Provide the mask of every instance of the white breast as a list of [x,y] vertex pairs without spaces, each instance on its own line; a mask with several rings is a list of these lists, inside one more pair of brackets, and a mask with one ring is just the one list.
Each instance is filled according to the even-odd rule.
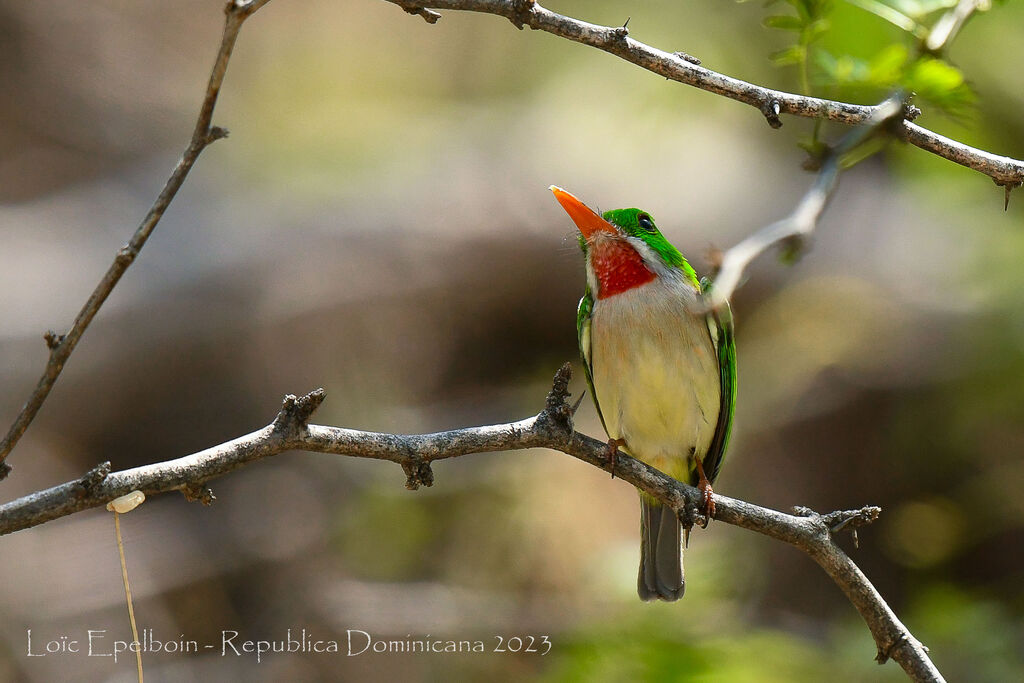
[[693,452],[703,458],[714,435],[720,404],[720,373],[717,358],[704,315],[700,310],[697,291],[682,279],[659,277],[649,283],[620,294],[594,302],[591,321],[591,361],[594,390],[610,437],[624,439],[629,453],[674,476],[681,476],[692,469],[688,456]]

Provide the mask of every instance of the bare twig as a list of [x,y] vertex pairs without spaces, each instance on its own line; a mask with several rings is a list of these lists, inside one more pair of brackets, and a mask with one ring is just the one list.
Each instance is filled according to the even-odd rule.
[[[382,434],[309,424],[310,417],[323,399],[323,391],[287,397],[279,414],[269,426],[235,440],[178,459],[111,473],[107,462],[73,481],[0,505],[0,534],[9,533],[102,505],[138,489],[149,495],[178,490],[189,499],[211,504],[214,498],[206,482],[257,460],[294,449],[392,461],[402,466],[409,489],[433,484],[432,462],[473,453],[545,447],[559,450],[610,472],[607,445],[573,430],[573,407],[567,403],[570,368],[567,363],[558,373],[544,409],[536,416],[519,422],[421,435]],[[630,39],[627,27],[598,27],[550,12],[530,0],[439,0],[421,3],[409,0],[388,0],[432,23],[441,16],[427,7],[485,12],[504,16],[520,27],[527,26],[601,49],[668,78],[756,106],[774,127],[780,125],[779,114],[829,119],[847,124],[869,124],[854,133],[827,159],[814,187],[792,216],[758,233],[727,253],[715,294],[727,299],[751,259],[782,239],[801,239],[811,232],[837,180],[839,155],[900,109],[889,101],[875,107],[847,104],[770,90],[710,71],[681,53],[666,53]],[[827,572],[864,618],[875,639],[880,663],[893,657],[915,681],[943,681],[923,647],[903,625],[860,570],[838,546],[832,536],[845,528],[853,530],[876,519],[879,509],[871,507],[822,515],[803,509],[794,516],[715,494],[716,519],[782,540],[803,550]],[[243,21],[269,0],[232,0],[227,7],[224,34],[192,139],[153,206],[126,246],[122,249],[66,334],[47,333],[46,340],[51,352],[45,373],[0,446],[0,478],[10,468],[3,462],[40,409],[67,360],[96,313],[151,234],[204,148],[227,132],[210,124],[230,55]],[[1023,162],[993,155],[938,136],[907,121],[900,121],[905,138],[916,145],[981,172],[1008,187],[1024,180]],[[624,454],[617,454],[614,465],[616,475],[668,505],[688,524],[701,520],[702,493]]]
[[[178,490],[191,497],[211,479],[240,468],[249,463],[293,449],[391,461],[401,465],[407,476],[407,487],[429,486],[433,480],[431,462],[473,453],[516,450],[545,447],[561,451],[609,472],[612,466],[606,444],[573,430],[571,405],[567,402],[571,366],[567,363],[557,372],[544,409],[536,416],[518,422],[419,435],[394,435],[307,424],[310,415],[324,398],[321,389],[300,398],[287,396],[279,416],[267,427],[237,439],[182,458],[112,473],[94,474],[0,505],[0,534],[7,534],[100,505],[138,489],[147,495]],[[716,519],[784,541],[804,551],[822,567],[862,615],[876,641],[879,662],[894,658],[914,681],[943,681],[924,649],[891,610],[867,578],[834,541],[833,530],[864,525],[878,517],[878,507],[820,515],[804,508],[793,516],[714,493]],[[702,492],[620,452],[614,462],[615,475],[672,507],[686,523],[701,521]]]
[[820,216],[837,185],[840,171],[840,162],[843,155],[854,148],[902,113],[904,106],[902,100],[898,95],[894,95],[873,109],[872,115],[861,126],[847,134],[839,144],[829,151],[822,163],[815,182],[790,215],[755,232],[721,255],[718,271],[705,303],[709,309],[717,309],[730,299],[738,286],[746,267],[758,256],[776,244],[787,243],[791,254],[796,255],[813,232]]
[[957,34],[970,17],[977,11],[987,11],[991,6],[991,0],[960,0],[954,7],[942,15],[929,32],[924,42],[924,49],[932,53],[940,52],[955,38]]
[[[388,0],[408,11],[412,8],[425,8],[469,11],[493,14],[507,18],[517,26],[540,30],[605,51],[663,77],[750,105],[765,114],[773,127],[779,127],[778,114],[823,119],[849,125],[862,123],[873,114],[875,107],[822,99],[769,89],[715,72],[671,52],[666,52],[630,38],[625,27],[608,27],[591,24],[547,10],[532,0]],[[1024,161],[992,154],[951,140],[908,121],[902,121],[900,136],[920,148],[989,176],[998,184],[1018,186],[1024,179]]]
[[113,262],[80,311],[66,334],[59,335],[50,330],[44,335],[50,354],[44,373],[0,444],[0,480],[10,472],[10,466],[4,461],[36,416],[85,331],[119,280],[136,258],[185,180],[200,154],[208,145],[228,134],[225,129],[211,125],[213,112],[235,42],[244,21],[270,0],[231,0],[225,8],[226,16],[222,38],[191,140],[157,198],[127,244],[119,249]]

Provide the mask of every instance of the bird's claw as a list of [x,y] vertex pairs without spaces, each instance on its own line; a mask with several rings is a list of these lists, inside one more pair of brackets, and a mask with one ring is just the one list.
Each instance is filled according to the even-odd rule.
[[706,476],[703,467],[702,462],[700,458],[695,458],[696,467],[698,471],[699,479],[698,488],[702,494],[704,506],[703,512],[704,518],[702,528],[706,528],[711,518],[715,516],[716,509],[713,497],[713,490],[710,482]]

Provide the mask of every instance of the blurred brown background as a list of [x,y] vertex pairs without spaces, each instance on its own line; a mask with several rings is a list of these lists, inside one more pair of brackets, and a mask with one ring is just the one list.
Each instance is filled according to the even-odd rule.
[[[121,468],[177,457],[258,429],[273,417],[283,394],[327,389],[317,422],[393,432],[418,432],[518,419],[538,411],[555,368],[576,356],[574,315],[584,276],[571,225],[545,188],[555,182],[602,208],[643,206],[702,272],[709,248],[724,248],[789,211],[811,181],[795,142],[812,124],[791,118],[773,132],[756,110],[664,80],[603,53],[483,15],[448,13],[433,27],[385,2],[274,1],[244,26],[215,118],[232,136],[207,150],[151,240],[91,327],[44,409],[10,459],[16,470],[0,487],[4,501],[70,479],[104,459]],[[280,456],[211,483],[219,500],[210,509],[163,495],[122,519],[137,618],[156,638],[218,644],[195,655],[146,654],[147,680],[387,680],[478,679],[756,681],[903,680],[897,665],[876,666],[870,635],[838,590],[810,560],[791,548],[719,523],[694,534],[686,558],[688,595],[677,604],[642,604],[635,596],[639,506],[630,487],[562,454],[542,451],[464,457],[435,465],[435,487],[410,493],[398,466],[311,454]],[[781,510],[800,503],[824,511],[877,503],[885,512],[849,551],[952,681],[1007,681],[1024,679],[1024,496],[1024,277],[1024,209],[985,178],[913,148],[894,147],[844,176],[807,258],[791,268],[762,258],[737,298],[740,385],[734,442],[717,491]],[[7,428],[46,362],[42,331],[65,328],[154,198],[189,136],[221,30],[221,2],[0,2],[0,417]],[[66,654],[29,659],[25,645],[106,628],[108,639],[130,640],[111,516],[94,510],[0,539],[0,680],[134,680],[134,661]],[[795,75],[767,63],[778,42],[755,4],[650,2],[563,2],[551,8],[599,24],[628,24],[638,40],[699,56],[707,67],[773,87],[795,89]],[[972,19],[950,52],[979,96],[974,114],[958,122],[925,113],[918,123],[998,153],[1024,157],[1022,34],[1024,7],[1012,3]],[[237,630],[241,640],[282,640],[289,629],[343,642],[349,628],[381,638],[484,639],[548,635],[550,654],[320,654],[220,655],[221,630]],[[892,40],[891,27],[847,6],[838,17],[866,42]],[[600,436],[600,425],[588,398],[577,427]]]

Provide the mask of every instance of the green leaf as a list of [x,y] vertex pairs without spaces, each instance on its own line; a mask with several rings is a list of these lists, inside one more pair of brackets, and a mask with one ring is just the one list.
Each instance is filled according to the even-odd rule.
[[824,142],[808,137],[804,137],[797,141],[798,147],[805,150],[812,159],[816,161],[822,160],[828,151],[828,147]]
[[765,27],[800,32],[804,27],[804,23],[797,17],[786,15],[777,15],[767,17],[761,22]]
[[821,18],[814,21],[806,26],[804,30],[805,30],[806,41],[809,42],[815,40],[830,29],[830,23],[828,19]]
[[827,78],[826,84],[831,85],[862,84],[869,79],[870,66],[864,61],[849,55],[842,55],[837,57],[824,50],[816,52],[816,61],[820,69]]
[[796,8],[801,18],[805,21],[811,21],[814,17],[814,3],[806,0],[798,0],[790,4],[792,4]]
[[774,53],[769,57],[776,66],[781,66],[801,63],[804,59],[806,54],[806,49],[802,46],[796,45]]
[[924,58],[917,61],[912,68],[910,76],[913,80],[913,84],[922,90],[938,93],[949,92],[963,85],[964,81],[963,75],[959,70],[939,59],[931,58]]
[[906,64],[909,57],[909,51],[905,46],[897,44],[886,47],[873,58],[870,63],[869,77],[872,82],[884,87],[895,84],[901,81]]
[[950,115],[957,116],[964,114],[974,102],[975,96],[959,70],[940,59],[926,56],[920,58],[909,67],[904,79],[906,88],[915,92],[920,99],[925,100],[940,108]]

